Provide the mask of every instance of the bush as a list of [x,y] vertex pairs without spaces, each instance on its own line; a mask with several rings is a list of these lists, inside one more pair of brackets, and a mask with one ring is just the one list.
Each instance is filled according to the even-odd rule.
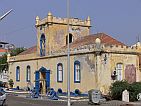
[[130,84],[126,81],[117,81],[113,83],[112,84],[110,87],[110,92],[109,93],[112,98],[112,99],[117,100],[122,100],[122,92],[126,89],[128,92],[129,90],[130,101],[136,101],[137,100],[137,96],[140,92],[141,94],[141,82],[135,82],[131,84]]
[[135,82],[131,84],[130,83],[129,89],[130,101],[137,101],[137,96],[140,92],[141,94],[141,82]]
[[113,83],[112,84],[110,87],[110,92],[109,93],[112,98],[112,99],[117,100],[122,100],[122,93],[126,88],[128,90],[129,89],[129,85],[127,81],[117,81]]
[[14,83],[12,79],[11,79],[8,81],[11,88],[13,88]]

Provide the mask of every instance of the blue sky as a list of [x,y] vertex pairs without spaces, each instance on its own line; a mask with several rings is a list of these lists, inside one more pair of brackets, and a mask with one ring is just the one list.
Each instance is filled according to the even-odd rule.
[[[137,36],[140,36],[140,41],[141,39],[141,0],[70,0],[70,7],[71,14],[70,12],[71,17],[75,17],[82,19],[86,19],[89,15],[91,18],[92,24],[91,33],[103,32],[110,35],[115,38],[124,43],[128,45],[130,45],[134,44],[137,40]],[[54,16],[61,17],[66,17],[66,1],[68,0],[0,0],[0,15],[4,14],[6,12],[12,8],[13,12],[0,22],[0,40],[8,42],[14,44],[18,47],[30,47],[36,44],[36,35],[35,22],[35,18],[37,15],[42,18],[46,17],[49,11],[51,11]]]

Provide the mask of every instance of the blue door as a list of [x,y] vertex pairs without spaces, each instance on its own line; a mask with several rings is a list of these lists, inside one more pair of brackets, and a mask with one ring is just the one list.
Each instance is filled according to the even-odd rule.
[[47,70],[46,73],[46,88],[49,88],[50,86],[50,70]]
[[40,76],[39,71],[36,71],[35,74],[35,88],[37,93],[39,93],[39,82]]

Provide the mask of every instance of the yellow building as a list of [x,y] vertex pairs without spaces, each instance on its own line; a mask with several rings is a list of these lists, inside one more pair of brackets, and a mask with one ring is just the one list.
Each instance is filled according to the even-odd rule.
[[[131,83],[137,81],[141,81],[141,70],[139,70],[139,60],[140,50],[136,47],[128,47],[124,44],[109,36],[103,33],[91,34],[90,36],[90,31],[91,23],[90,16],[85,20],[81,20],[77,18],[69,18],[70,25],[69,29],[70,35],[69,33],[70,53],[70,66],[71,92],[78,88],[82,92],[86,92],[91,89],[100,89],[103,93],[107,93],[110,85],[115,80],[126,80]],[[13,79],[14,83],[14,87],[18,86],[21,88],[26,87],[29,82],[34,83],[35,88],[39,90],[45,94],[48,88],[53,88],[57,91],[60,87],[65,93],[67,90],[67,18],[59,18],[55,17],[49,12],[47,17],[41,20],[37,15],[36,19],[37,39],[37,45],[28,49],[20,54],[16,56],[11,56],[13,57],[8,56],[9,70],[9,79]]]

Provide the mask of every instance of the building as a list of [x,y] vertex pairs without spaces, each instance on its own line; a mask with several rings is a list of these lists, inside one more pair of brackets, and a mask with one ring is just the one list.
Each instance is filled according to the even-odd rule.
[[[6,43],[8,42],[2,42],[1,40],[0,45],[0,58],[4,58],[2,57],[5,53],[6,55],[10,50],[15,48],[16,47],[12,44]],[[8,82],[8,72],[6,68],[5,68],[1,70],[0,71],[0,81],[4,82]],[[5,64],[0,64],[0,67],[3,66],[7,65]]]
[[8,81],[8,71],[7,70],[3,70],[0,74],[0,81],[4,82],[5,83],[9,82]]
[[10,50],[15,48],[16,47],[12,44],[10,44],[6,42],[0,42],[0,57],[6,53]]
[[[69,29],[70,33],[69,35],[70,51],[70,70],[71,88],[71,92],[78,88],[82,92],[86,92],[92,89],[100,89],[104,93],[108,93],[109,87],[113,81],[118,80],[126,80],[130,83],[137,81],[141,81],[141,70],[139,70],[139,66],[140,60],[139,61],[140,50],[136,47],[129,47],[119,41],[104,33],[90,34],[90,29],[91,25],[90,16],[85,21],[75,18],[69,18],[70,25]],[[32,47],[18,55],[12,57],[8,56],[9,69],[9,73],[10,79],[13,79],[14,83],[14,87],[18,86],[22,88],[28,86],[29,82],[35,85],[35,88],[42,93],[45,94],[48,88],[53,88],[57,91],[60,87],[65,93],[67,90],[67,18],[59,18],[55,17],[49,12],[47,17],[41,20],[37,15],[36,19],[37,39],[37,45]]]

